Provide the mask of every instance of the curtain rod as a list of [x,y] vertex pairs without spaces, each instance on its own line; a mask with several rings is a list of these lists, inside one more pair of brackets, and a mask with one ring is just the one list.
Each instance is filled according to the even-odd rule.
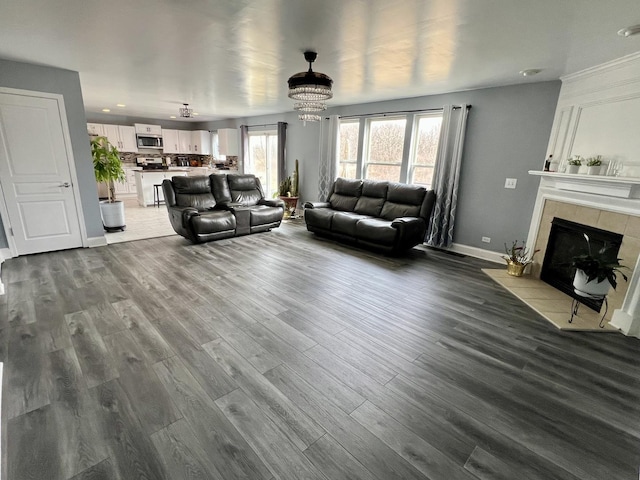
[[[431,109],[405,110],[387,112],[371,113],[356,115],[339,116],[340,119],[347,118],[358,118],[372,116],[385,116],[398,114],[405,113],[416,113],[423,112],[442,111],[444,108],[433,108]],[[462,106],[453,106],[452,109],[460,109]],[[469,109],[473,106],[467,104],[467,109]],[[325,117],[325,119],[329,119],[331,117]]]
[[250,125],[246,125],[247,127],[248,128],[263,127],[278,126],[279,123],[284,123],[285,125],[288,123],[284,122],[276,122],[278,123],[264,124]]

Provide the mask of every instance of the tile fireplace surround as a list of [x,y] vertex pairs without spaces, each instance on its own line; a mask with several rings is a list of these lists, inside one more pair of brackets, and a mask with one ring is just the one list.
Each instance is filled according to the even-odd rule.
[[551,221],[555,217],[622,234],[623,240],[618,256],[622,259],[621,263],[630,268],[626,272],[630,282],[619,281],[617,289],[609,295],[609,311],[606,317],[612,327],[619,329],[622,333],[640,337],[640,269],[637,262],[640,257],[640,178],[634,178],[578,175],[533,171],[528,174],[540,176],[541,180],[532,217],[527,244],[532,245],[542,253],[531,267],[531,276],[539,279],[544,254],[551,229]]

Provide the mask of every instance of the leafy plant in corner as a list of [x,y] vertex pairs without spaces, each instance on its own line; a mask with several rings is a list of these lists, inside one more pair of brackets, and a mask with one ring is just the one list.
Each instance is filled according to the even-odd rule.
[[505,242],[505,251],[508,256],[502,256],[507,262],[519,265],[526,266],[533,262],[534,255],[540,250],[534,250],[532,254],[526,247],[526,245],[523,241],[522,245],[518,245],[518,241],[517,240],[512,243],[511,247],[507,247],[507,245]]
[[118,151],[103,135],[90,140],[95,177],[97,182],[105,182],[108,186],[109,203],[113,203],[116,201],[115,196],[115,181],[125,181],[125,175]]
[[625,281],[628,281],[627,276],[620,270],[627,267],[620,264],[620,260],[613,252],[613,245],[607,245],[604,246],[593,255],[589,236],[585,233],[583,235],[587,243],[588,249],[588,253],[573,257],[567,265],[576,269],[583,271],[587,277],[587,282],[597,279],[598,284],[607,279],[613,288],[615,289],[617,285],[617,273],[619,273]]

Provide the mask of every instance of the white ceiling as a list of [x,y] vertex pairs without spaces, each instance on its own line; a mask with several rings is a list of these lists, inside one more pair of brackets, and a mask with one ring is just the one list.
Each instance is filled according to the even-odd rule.
[[[99,112],[106,107],[114,114],[166,119],[175,114],[182,103],[187,101],[200,115],[198,121],[291,111],[293,102],[287,98],[287,77],[308,67],[301,52],[313,48],[319,55],[313,68],[334,78],[334,99],[327,103],[332,106],[440,93],[484,87],[554,79],[640,50],[640,36],[623,38],[615,34],[620,28],[640,23],[639,0],[103,0],[5,0],[0,3],[0,57],[79,71],[87,112]],[[524,78],[517,73],[528,68],[544,69],[538,76]]]

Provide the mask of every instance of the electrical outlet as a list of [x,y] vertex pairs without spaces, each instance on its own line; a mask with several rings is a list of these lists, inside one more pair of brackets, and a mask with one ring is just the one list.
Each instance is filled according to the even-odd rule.
[[504,188],[510,189],[514,189],[516,188],[517,180],[516,178],[506,178]]
[[491,239],[490,237],[482,237],[482,239],[481,239],[483,243],[490,243]]

